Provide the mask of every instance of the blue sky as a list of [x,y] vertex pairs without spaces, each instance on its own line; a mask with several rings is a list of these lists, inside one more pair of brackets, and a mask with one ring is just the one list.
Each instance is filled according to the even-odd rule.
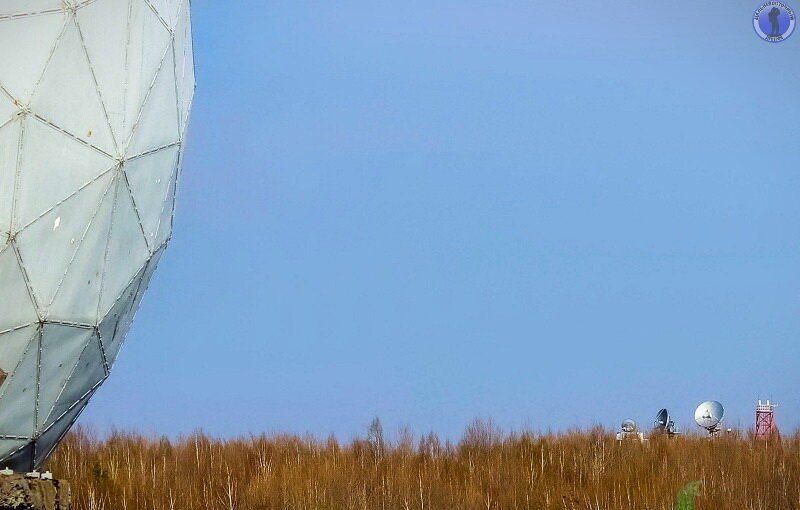
[[705,398],[723,401],[730,424],[750,426],[757,397],[778,400],[778,424],[785,430],[800,426],[800,235],[800,185],[796,150],[799,35],[777,45],[762,42],[751,27],[755,2],[570,2],[507,1],[287,2],[194,0],[193,5],[198,84],[173,240],[159,267],[115,370],[80,420],[84,423],[177,435],[201,428],[220,437],[275,430],[352,438],[378,415],[390,433],[402,426],[455,438],[474,417],[490,417],[503,428],[562,429],[599,423],[615,428],[626,417],[649,425],[660,407],[669,407],[678,423],[691,428],[693,407]]

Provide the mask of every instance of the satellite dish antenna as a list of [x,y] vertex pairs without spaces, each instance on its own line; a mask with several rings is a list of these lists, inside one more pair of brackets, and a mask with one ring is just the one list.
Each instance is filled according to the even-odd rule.
[[659,410],[654,424],[654,428],[661,431],[665,431],[670,420],[669,412],[666,408]]
[[667,409],[663,408],[657,414],[654,424],[654,431],[657,433],[666,433],[670,438],[677,434],[677,429]]
[[724,413],[724,408],[718,401],[707,401],[700,404],[695,411],[695,420],[698,425],[708,431],[710,436],[715,436],[719,431],[719,423],[722,421]]

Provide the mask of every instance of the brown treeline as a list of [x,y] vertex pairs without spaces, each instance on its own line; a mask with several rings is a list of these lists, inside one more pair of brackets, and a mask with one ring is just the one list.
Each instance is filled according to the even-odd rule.
[[520,509],[563,510],[672,510],[678,492],[689,480],[701,482],[696,510],[800,510],[800,433],[766,442],[736,432],[712,441],[692,436],[617,444],[611,431],[600,428],[556,434],[502,433],[489,423],[478,421],[469,426],[458,443],[443,442],[433,434],[416,437],[405,429],[388,442],[377,419],[364,437],[343,444],[334,438],[320,439],[290,435],[267,435],[229,440],[215,439],[199,433],[176,440],[115,431],[102,439],[80,426],[68,435],[46,467],[72,484],[74,510],[207,510],[211,509],[272,510],[489,510]]

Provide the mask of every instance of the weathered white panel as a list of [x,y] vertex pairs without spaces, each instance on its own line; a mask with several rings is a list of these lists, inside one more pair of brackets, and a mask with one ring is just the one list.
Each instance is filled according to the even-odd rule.
[[36,322],[38,318],[34,305],[31,299],[17,255],[11,245],[7,245],[0,253],[0,331],[4,331],[31,323]]
[[129,161],[126,166],[126,174],[139,218],[148,243],[153,250],[156,246],[156,236],[161,217],[161,213],[167,198],[167,193],[170,187],[171,178],[178,161],[179,147],[175,146]]
[[106,175],[88,185],[32,223],[17,234],[16,241],[22,261],[31,283],[33,295],[37,298],[37,303],[44,312],[52,301],[58,286],[64,277],[70,262],[75,254],[107,190],[111,174]]
[[20,361],[0,388],[0,428],[3,436],[33,437],[35,425],[34,421],[36,404],[36,386],[38,371],[38,355],[39,329],[28,343]]
[[41,431],[49,416],[56,400],[67,383],[78,362],[79,357],[93,336],[93,330],[58,325],[46,324],[42,330],[40,360],[41,370],[39,383],[40,387],[37,418],[37,429]]
[[150,255],[133,203],[124,180],[120,179],[117,188],[117,194],[112,219],[106,258],[106,262],[100,300],[100,309],[102,315],[113,306],[114,302],[123,292],[140,268],[144,266]]
[[117,152],[105,112],[78,28],[73,20],[69,20],[30,102],[30,108],[35,114],[56,125],[74,137],[92,145],[113,156]]
[[163,63],[150,90],[135,128],[129,150],[130,154],[138,154],[174,143],[179,140],[177,100],[174,70],[174,60],[171,50],[166,55]]
[[[0,60],[0,85],[21,105],[27,105],[67,19],[65,15],[59,12],[54,14],[6,19],[0,19],[0,46],[3,50]],[[12,0],[3,0],[3,12],[14,12],[12,5],[18,3]],[[24,12],[25,6],[19,6]]]

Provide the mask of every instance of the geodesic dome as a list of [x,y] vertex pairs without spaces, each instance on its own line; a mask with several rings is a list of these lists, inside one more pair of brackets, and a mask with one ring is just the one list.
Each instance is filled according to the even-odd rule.
[[1,0],[0,5],[0,466],[26,471],[41,466],[108,375],[159,258],[171,234],[175,192],[194,85],[189,0]]

